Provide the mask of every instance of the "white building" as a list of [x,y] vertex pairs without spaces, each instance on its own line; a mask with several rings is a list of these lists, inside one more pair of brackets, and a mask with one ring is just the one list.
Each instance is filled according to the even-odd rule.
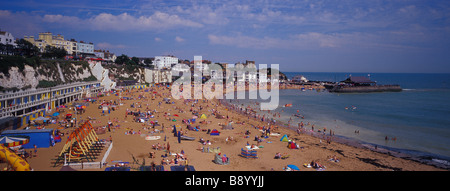
[[16,46],[15,40],[12,34],[8,32],[4,31],[0,31],[0,43],[6,45],[10,44],[11,45]]
[[95,51],[94,53],[97,58],[101,58],[104,59],[105,57],[104,52],[99,52]]
[[291,82],[298,83],[304,83],[308,82],[307,78],[302,75],[296,75],[298,76],[294,76],[291,81]]
[[155,56],[154,65],[155,65],[155,69],[170,69],[172,65],[173,64],[177,64],[179,59],[173,56]]
[[145,68],[144,71],[144,81],[147,83],[171,83],[172,81],[172,74],[171,70],[165,70],[149,69]]
[[171,69],[174,75],[175,76],[179,76],[187,72],[190,72],[190,67],[188,65],[181,63],[179,64],[173,65]]
[[78,53],[85,53],[94,54],[94,44],[92,43],[86,43],[82,41],[81,41],[77,43],[77,49]]

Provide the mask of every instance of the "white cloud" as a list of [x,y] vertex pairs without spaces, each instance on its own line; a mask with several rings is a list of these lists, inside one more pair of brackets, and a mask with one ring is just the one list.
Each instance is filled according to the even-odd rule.
[[178,6],[175,8],[176,12],[181,14],[186,17],[200,22],[207,25],[224,25],[228,23],[229,21],[228,16],[228,6],[224,5],[215,9],[210,6],[206,5],[196,5],[196,4],[191,7],[186,7],[184,10],[182,7]]
[[149,30],[163,30],[180,27],[203,27],[203,25],[197,22],[192,21],[178,16],[179,15],[172,15],[158,11],[153,14],[149,16],[134,16],[127,13],[123,13],[118,15],[114,15],[109,13],[101,13],[86,19],[81,19],[77,17],[60,15],[44,15],[43,20],[45,22],[55,23],[62,24],[66,24],[69,26],[77,26],[83,25],[95,30],[106,30],[125,31],[136,30],[140,31]]
[[[263,37],[259,38],[251,36],[245,36],[240,34],[231,36],[217,35],[208,34],[208,37],[210,44],[233,46],[241,48],[260,49],[275,49],[298,50],[307,50],[330,49],[353,50],[363,48],[363,49],[404,50],[408,49],[411,50],[416,50],[419,48],[407,43],[411,43],[410,38],[400,38],[405,35],[412,35],[409,33],[392,33],[392,34],[384,32],[374,33],[369,33],[353,32],[349,33],[327,34],[315,32],[310,32],[308,33],[304,33],[292,35],[288,35],[287,38]],[[415,38],[420,38],[416,34]],[[419,44],[423,40],[418,40]]]
[[123,49],[128,47],[126,45],[122,45],[120,44],[116,45],[105,42],[102,42],[95,44],[96,48],[107,49],[118,49],[116,48]]
[[78,25],[83,23],[83,21],[77,17],[71,16],[64,16],[59,14],[57,15],[44,15],[43,20],[43,21],[53,23],[65,23],[73,25]]
[[305,33],[301,34],[292,35],[286,39],[267,37],[258,38],[249,36],[238,35],[234,36],[228,36],[208,35],[208,38],[211,44],[216,44],[234,46],[242,48],[271,49],[269,48],[285,49],[300,48],[304,49],[327,48],[331,48],[341,46],[343,41],[339,36],[336,36],[318,33]]
[[14,35],[15,38],[20,38],[25,35],[29,35],[34,33],[41,32],[45,29],[44,28],[41,24],[42,16],[31,13],[23,12],[14,12],[7,10],[0,10],[0,23],[1,30],[4,30],[10,32]]
[[162,39],[157,37],[156,37],[153,39],[157,42],[163,41],[162,40]]
[[177,42],[183,42],[186,40],[178,36],[176,36],[175,39]]
[[236,46],[242,48],[252,48],[261,49],[274,48],[278,48],[284,44],[282,43],[284,43],[282,39],[272,38],[269,37],[259,38],[248,36],[236,35],[238,36],[226,36],[208,35],[209,40],[211,44],[219,44],[223,45]]

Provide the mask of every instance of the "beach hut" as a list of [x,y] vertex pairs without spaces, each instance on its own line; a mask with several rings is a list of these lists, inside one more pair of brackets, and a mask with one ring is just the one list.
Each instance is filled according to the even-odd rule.
[[285,142],[289,142],[289,140],[286,134],[284,135],[283,136],[280,140],[280,141]]
[[221,135],[220,134],[220,133],[217,129],[213,129],[210,133],[210,135],[215,136]]

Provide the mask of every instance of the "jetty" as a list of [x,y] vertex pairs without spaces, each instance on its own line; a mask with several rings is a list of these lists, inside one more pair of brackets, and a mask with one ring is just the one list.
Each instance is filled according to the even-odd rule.
[[380,92],[397,92],[402,91],[402,89],[400,85],[377,85],[377,83],[373,81],[366,77],[361,76],[357,76],[355,77],[350,77],[345,80],[338,83],[332,84],[328,84],[324,85],[326,89],[330,92],[341,93],[359,93]]

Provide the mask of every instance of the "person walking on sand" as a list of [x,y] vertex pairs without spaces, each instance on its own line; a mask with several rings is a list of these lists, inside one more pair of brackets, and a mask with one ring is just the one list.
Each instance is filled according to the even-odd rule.
[[167,146],[167,152],[170,153],[170,145],[168,141]]
[[34,143],[34,154],[36,158],[37,156],[37,147]]

